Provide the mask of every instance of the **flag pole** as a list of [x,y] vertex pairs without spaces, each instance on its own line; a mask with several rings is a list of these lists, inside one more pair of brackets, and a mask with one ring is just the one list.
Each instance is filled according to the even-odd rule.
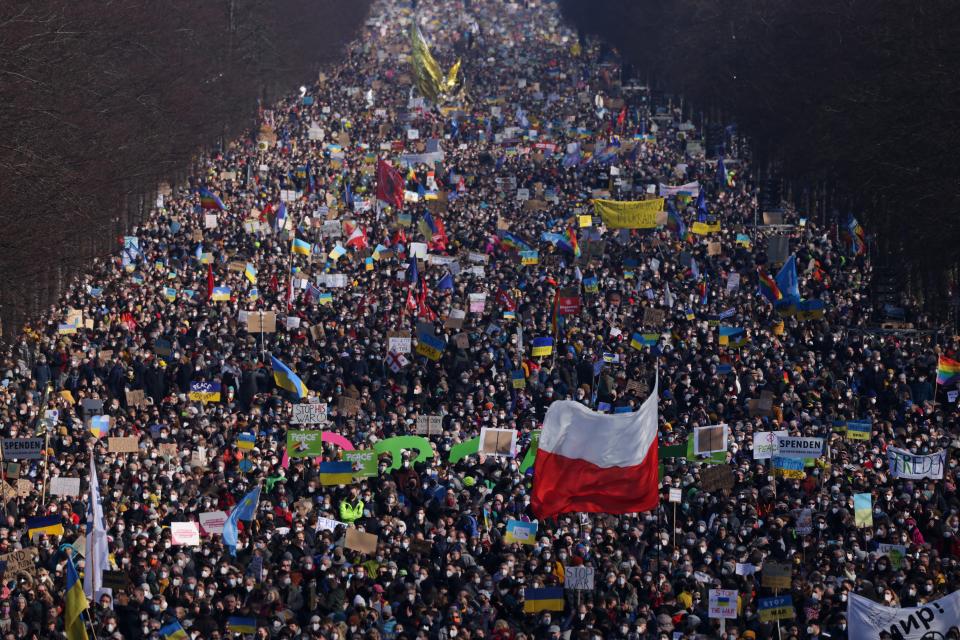
[[89,606],[84,609],[84,612],[86,614],[94,640],[98,640],[98,638],[95,630],[95,626],[91,615],[90,614]]

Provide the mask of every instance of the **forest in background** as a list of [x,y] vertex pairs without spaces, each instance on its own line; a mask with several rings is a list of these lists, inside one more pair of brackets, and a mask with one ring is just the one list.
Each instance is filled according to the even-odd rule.
[[89,260],[118,251],[122,234],[148,211],[158,183],[183,178],[198,151],[254,125],[257,103],[315,80],[320,65],[343,57],[344,48],[366,18],[370,0],[220,0],[208,3],[191,0],[121,0],[81,2],[66,0],[15,0],[0,4],[0,152],[0,315],[5,339],[15,328],[54,302],[62,285]]
[[807,0],[801,3],[784,0],[560,0],[565,17],[580,29],[604,37],[651,82],[737,124],[740,132],[749,136],[761,166],[775,166],[802,205],[801,193],[829,197],[828,216],[853,213],[875,239],[880,261],[898,270],[902,285],[920,298],[929,311],[944,313],[956,288],[960,239],[958,212],[960,78],[956,73],[960,59],[960,4],[943,0],[911,4],[902,0]]

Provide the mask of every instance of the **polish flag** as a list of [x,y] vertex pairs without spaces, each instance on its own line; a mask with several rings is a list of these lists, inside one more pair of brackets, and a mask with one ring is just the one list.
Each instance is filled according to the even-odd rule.
[[346,246],[358,249],[366,248],[368,245],[366,233],[364,227],[357,225],[349,234],[349,236],[346,242]]
[[656,508],[659,500],[658,485],[658,386],[656,382],[652,392],[637,412],[609,415],[596,412],[575,401],[557,401],[551,404],[545,417],[534,468],[534,482],[531,506],[538,519],[550,518],[567,512],[595,512],[617,514],[644,512]]

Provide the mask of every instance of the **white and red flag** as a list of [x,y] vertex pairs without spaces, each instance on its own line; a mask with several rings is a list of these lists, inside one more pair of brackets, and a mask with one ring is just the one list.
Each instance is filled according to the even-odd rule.
[[610,415],[596,412],[575,401],[557,401],[551,404],[545,417],[534,468],[534,479],[531,506],[538,519],[550,518],[567,512],[597,512],[615,514],[642,512],[656,508],[658,501],[658,386],[655,382],[652,393],[636,412]]

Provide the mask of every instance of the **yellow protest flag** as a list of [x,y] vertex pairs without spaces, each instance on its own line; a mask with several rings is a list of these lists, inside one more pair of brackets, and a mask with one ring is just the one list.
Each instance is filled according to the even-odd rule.
[[700,222],[694,222],[691,227],[691,233],[698,235],[707,235],[711,233],[715,233],[720,232],[721,228],[720,222],[716,222],[711,224]]
[[619,201],[594,199],[593,202],[596,215],[600,216],[604,224],[610,229],[638,229],[655,228],[657,224],[657,213],[663,211],[664,205],[664,198],[658,198],[644,201]]

